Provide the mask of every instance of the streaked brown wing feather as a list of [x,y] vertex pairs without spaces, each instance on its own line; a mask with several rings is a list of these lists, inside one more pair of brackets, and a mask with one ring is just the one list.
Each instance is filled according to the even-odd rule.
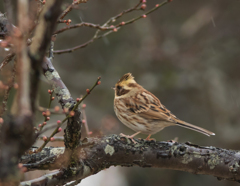
[[164,121],[175,122],[170,118],[172,117],[170,117],[165,114],[158,111],[158,112],[151,110],[153,109],[149,109],[145,112],[138,113],[140,114],[138,115],[147,119],[155,120]]
[[125,100],[126,101],[126,105],[131,112],[138,114],[138,115],[147,119],[157,120],[162,121],[166,121],[174,123],[176,123],[175,119],[177,119],[175,115],[174,115],[163,105],[161,103],[158,98],[149,92],[145,90],[140,93],[138,93],[135,97],[131,97]]

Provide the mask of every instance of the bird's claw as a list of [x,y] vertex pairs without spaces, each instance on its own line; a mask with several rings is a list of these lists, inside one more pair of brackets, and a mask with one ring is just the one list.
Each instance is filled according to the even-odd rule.
[[119,134],[121,135],[119,136],[124,137],[128,139],[131,139],[135,145],[137,142],[132,138],[136,135],[132,136],[134,135],[129,136],[131,135],[126,135],[122,133]]

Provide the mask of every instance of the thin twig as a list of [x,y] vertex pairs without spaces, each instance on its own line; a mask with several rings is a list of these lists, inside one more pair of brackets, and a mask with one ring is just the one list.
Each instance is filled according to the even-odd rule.
[[47,109],[49,108],[43,108],[45,107],[38,106],[38,111],[43,112],[50,111],[51,114],[61,114],[61,115],[65,113],[61,112],[60,113],[60,108],[58,107],[59,110],[57,112],[55,108],[49,109],[51,108]]
[[54,99],[53,95],[52,97],[54,90],[48,90],[48,92],[50,96],[48,108],[46,111],[47,112],[42,112],[43,116],[44,116],[44,120],[43,124],[40,124],[39,129],[40,132],[43,128],[45,124],[46,126],[46,123],[49,119],[49,117],[51,113],[49,110],[50,107],[52,102]]
[[[64,137],[62,136],[56,136],[54,137],[54,141],[51,142],[60,141],[64,141]],[[41,136],[37,138],[40,140],[44,140],[45,136]]]
[[[78,49],[83,48],[94,42],[94,41],[103,37],[105,37],[110,34],[117,31],[122,27],[126,25],[130,24],[142,18],[145,18],[145,16],[155,11],[161,7],[169,2],[171,2],[172,1],[168,0],[160,4],[158,4],[153,8],[144,14],[137,17],[128,21],[125,21],[123,25],[122,22],[114,26],[113,24],[112,28],[113,29],[101,35],[98,35],[101,30],[100,29],[96,31],[93,37],[88,41],[80,45],[76,46],[72,48],[60,50],[56,50],[55,49],[54,54],[57,54],[70,53]],[[115,20],[121,17],[125,14],[131,12],[135,10],[138,10],[138,6],[141,4],[141,0],[139,3],[132,8],[129,9],[124,11],[117,15],[111,18],[105,23],[101,26],[103,27],[107,27],[107,26],[111,21],[114,22],[115,22]]]
[[[142,0],[140,0],[136,5],[131,8],[127,10],[122,11],[122,12],[117,15],[113,17],[112,17],[103,24],[103,26],[105,26],[109,25],[110,22],[115,22],[116,20],[120,18],[124,15],[138,9],[138,7],[142,4]],[[93,38],[97,38],[100,31],[101,30],[97,30]]]
[[91,133],[90,133],[87,121],[86,110],[85,111],[86,105],[85,107],[83,103],[82,108],[82,112],[83,120],[82,121],[85,127],[87,137],[91,137],[90,136]]
[[0,65],[0,72],[2,70],[4,66],[8,64],[13,58],[15,55],[15,53],[11,53],[13,52],[10,53],[6,55],[8,56],[5,57]]
[[54,34],[58,34],[64,32],[64,31],[80,27],[85,26],[93,28],[96,28],[103,31],[106,30],[110,30],[114,29],[111,27],[107,27],[101,26],[97,24],[82,22],[84,23],[74,24],[76,25],[67,26],[61,29],[57,30]]
[[89,0],[75,0],[77,1],[73,1],[73,3],[66,8],[60,16],[58,22],[59,23],[61,23],[62,19],[73,9],[73,7],[81,3],[85,3]]
[[142,0],[140,0],[135,6],[127,10],[122,11],[122,12],[115,16],[111,18],[105,23],[104,24],[103,26],[107,26],[110,22],[114,22],[118,19],[122,17],[122,16],[135,10],[137,10],[138,7],[142,4]]
[[[110,31],[103,35],[99,36],[98,37],[98,33],[99,33],[101,29],[97,30],[92,38],[93,39],[91,39],[83,44],[80,45],[72,48],[71,49],[59,50],[54,51],[55,54],[69,53],[81,48],[83,48],[94,42],[96,40],[106,36],[107,35],[113,32],[114,31]],[[141,0],[135,5],[135,6],[127,10],[122,11],[122,12],[106,21],[103,25],[102,28],[103,28],[107,27],[108,28],[107,26],[110,22],[115,20],[123,16],[123,15],[133,11],[137,9],[142,2]],[[114,29],[113,27],[112,29]],[[109,29],[105,29],[107,30]]]
[[[37,137],[49,130],[50,130],[59,126],[59,124],[53,124],[50,126],[46,127],[41,131],[37,133],[36,137]],[[48,123],[48,125],[49,125],[49,124]]]
[[[124,22],[124,25],[130,24],[142,18],[144,18],[144,15],[147,15],[155,11],[161,7],[169,2],[170,1],[166,1],[160,4],[158,4],[153,8],[147,12],[143,15],[137,17],[128,21]],[[117,25],[115,26],[117,27],[121,27],[122,26],[121,23]]]

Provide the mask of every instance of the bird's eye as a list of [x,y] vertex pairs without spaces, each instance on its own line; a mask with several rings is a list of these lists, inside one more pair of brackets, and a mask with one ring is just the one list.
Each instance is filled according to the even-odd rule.
[[119,91],[122,87],[118,85],[117,88]]

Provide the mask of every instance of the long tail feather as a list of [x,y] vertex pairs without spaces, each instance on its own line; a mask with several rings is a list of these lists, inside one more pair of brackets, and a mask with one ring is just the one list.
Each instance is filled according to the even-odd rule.
[[184,121],[180,122],[182,123],[178,122],[177,121],[176,125],[189,129],[193,130],[206,135],[209,136],[214,135],[216,134],[212,132],[197,126],[190,124],[186,122],[182,122]]

